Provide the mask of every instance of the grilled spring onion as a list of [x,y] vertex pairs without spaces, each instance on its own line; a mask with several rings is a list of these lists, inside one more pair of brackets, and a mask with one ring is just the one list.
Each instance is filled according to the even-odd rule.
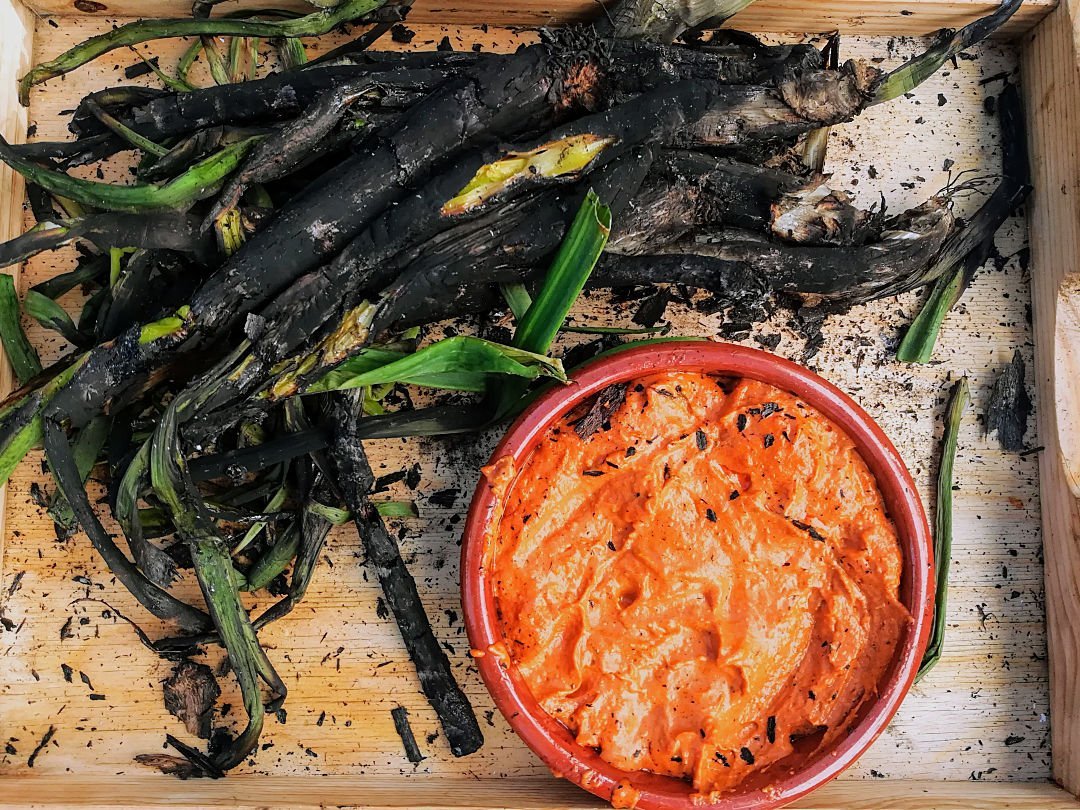
[[934,554],[936,577],[935,611],[930,640],[916,676],[917,683],[941,660],[946,625],[948,577],[952,543],[953,469],[956,455],[959,430],[963,413],[970,399],[968,382],[965,376],[953,386],[946,413],[937,481],[934,538]]
[[[366,497],[375,479],[364,453],[360,432],[365,419],[358,419],[358,402],[351,396],[340,393],[335,396],[336,413],[331,451],[336,470],[337,482],[355,522],[370,563],[376,571],[387,602],[401,630],[405,644],[416,667],[426,696],[438,715],[452,752],[458,757],[479,749],[484,739],[468,699],[454,680],[446,655],[435,638],[412,577],[402,559],[396,542],[389,536],[377,507]],[[591,191],[575,218],[537,298],[526,313],[514,339],[514,345],[524,352],[546,353],[588,277],[606,241],[611,228],[610,211]],[[477,409],[489,421],[496,421],[519,404],[527,383],[507,381]]]
[[112,50],[157,39],[193,36],[280,37],[305,37],[322,35],[343,23],[358,20],[383,4],[384,0],[343,0],[334,7],[318,11],[301,18],[274,22],[223,18],[209,19],[187,19],[139,20],[94,37],[72,48],[51,61],[38,65],[21,78],[19,85],[19,100],[24,107],[29,105],[29,90],[34,86],[55,77],[63,75]]
[[1002,25],[1020,8],[1023,0],[1004,0],[994,13],[979,19],[956,31],[945,31],[931,48],[891,72],[877,87],[871,103],[876,104],[892,100],[912,90],[932,75],[943,65],[962,51],[980,41]]

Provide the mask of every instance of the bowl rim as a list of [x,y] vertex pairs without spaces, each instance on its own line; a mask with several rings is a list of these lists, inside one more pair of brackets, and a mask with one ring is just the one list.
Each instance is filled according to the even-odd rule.
[[853,730],[824,753],[762,788],[729,794],[712,803],[692,799],[686,784],[670,777],[619,770],[574,741],[568,730],[539,706],[505,653],[490,580],[484,562],[489,525],[497,518],[493,491],[483,475],[477,484],[463,530],[460,576],[464,623],[478,670],[497,706],[515,732],[552,771],[608,802],[621,786],[639,810],[671,810],[710,807],[726,810],[758,810],[780,807],[825,784],[853,763],[885,729],[912,685],[928,641],[934,610],[932,536],[915,484],[898,451],[880,427],[851,397],[813,372],[784,358],[750,347],[705,340],[675,340],[620,349],[594,359],[571,373],[569,384],[544,390],[510,427],[493,452],[489,464],[510,454],[518,466],[551,425],[575,406],[609,385],[668,371],[695,371],[755,379],[788,391],[805,400],[847,433],[876,479],[889,514],[895,525],[905,561],[900,596],[913,618],[878,694]]

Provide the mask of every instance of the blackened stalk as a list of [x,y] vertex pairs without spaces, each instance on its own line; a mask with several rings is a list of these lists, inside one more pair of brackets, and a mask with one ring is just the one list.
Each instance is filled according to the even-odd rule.
[[[477,142],[517,134],[594,103],[604,63],[602,56],[591,51],[567,53],[552,44],[522,48],[510,59],[489,66],[475,75],[450,83],[410,110],[398,127],[363,153],[355,155],[296,197],[201,287],[173,329],[129,330],[111,343],[94,349],[74,379],[51,405],[79,427],[134,381],[165,359],[201,346],[271,300],[287,285],[340,250],[375,216],[407,195],[409,187],[423,181],[435,166]],[[594,82],[574,82],[585,68],[593,68]]]
[[591,281],[594,286],[627,286],[651,283],[679,283],[727,294],[767,291],[796,296],[809,306],[827,302],[840,307],[895,294],[913,284],[926,283],[923,277],[954,227],[954,220],[944,202],[935,199],[906,214],[894,230],[887,228],[881,240],[855,246],[789,244],[750,238],[725,239],[714,244],[690,242],[674,243],[651,255],[622,256],[610,254],[603,256]]
[[[628,203],[651,163],[651,151],[643,148],[626,151],[634,142],[677,126],[690,99],[701,98],[692,92],[666,104],[649,95],[619,109],[619,113],[591,116],[604,126],[586,128],[591,138],[604,138],[593,143],[618,143],[578,168],[556,176],[522,170],[519,182],[507,184],[494,198],[447,212],[447,206],[483,163],[478,155],[467,156],[421,191],[390,210],[349,245],[332,263],[305,277],[259,315],[268,327],[257,336],[252,356],[236,371],[221,374],[226,380],[195,421],[196,441],[220,433],[220,413],[266,383],[266,370],[310,342],[310,337],[331,330],[313,350],[316,366],[301,374],[295,367],[308,365],[305,356],[292,358],[290,366],[277,372],[279,383],[290,377],[294,388],[322,373],[368,344],[371,333],[365,326],[371,320],[354,317],[366,304],[352,305],[358,295],[384,287],[400,272],[399,280],[384,291],[385,314],[381,328],[400,316],[400,306],[423,309],[423,301],[437,296],[443,277],[458,272],[443,264],[465,265],[492,249],[512,224],[540,226],[536,241],[541,247],[535,256],[518,256],[518,260],[543,259],[560,240],[571,215],[559,198],[547,205],[535,189],[574,181],[598,164],[597,189],[621,206]],[[542,147],[567,155],[574,132],[556,133]],[[264,408],[289,391],[283,384],[274,384],[273,398],[260,400]],[[576,202],[582,193],[577,191],[568,198]],[[520,239],[526,250],[531,240]],[[503,246],[501,250],[516,250],[516,246]]]
[[29,231],[0,245],[0,268],[21,262],[43,251],[52,250],[76,240],[85,240],[103,251],[115,247],[159,248],[194,253],[204,260],[209,258],[213,241],[200,235],[198,218],[175,214],[94,214]]
[[[591,287],[620,287],[660,284],[679,284],[708,290],[730,304],[762,302],[776,295],[793,297],[808,305],[828,304],[838,308],[882,297],[925,284],[944,243],[954,234],[955,222],[945,201],[936,198],[892,219],[881,239],[854,246],[842,245],[792,244],[737,230],[723,231],[723,238],[712,244],[692,239],[660,245],[655,252],[628,254],[604,253],[588,282]],[[510,261],[473,261],[468,269],[445,268],[438,295],[427,295],[417,302],[410,314],[425,322],[487,311],[496,300],[490,284],[534,281],[539,269]],[[512,245],[517,239],[517,233],[504,237]],[[414,322],[406,318],[399,326]]]
[[[447,71],[422,67],[405,67],[373,71],[365,67],[343,65],[275,74],[248,82],[211,87],[190,92],[165,96],[131,108],[121,120],[144,137],[155,139],[178,136],[213,126],[269,123],[293,118],[305,109],[321,94],[344,83],[366,78],[378,83],[379,90],[373,90],[360,106],[384,109],[400,110],[435,90],[447,77]],[[77,111],[73,123],[80,135],[98,133],[96,122]]]
[[256,145],[237,172],[228,179],[204,221],[204,229],[224,212],[236,206],[248,186],[257,183],[265,183],[279,178],[295,170],[339,123],[350,106],[366,92],[376,86],[375,81],[368,76],[340,85],[323,93],[302,115]]
[[[362,107],[401,110],[434,90],[446,80],[514,58],[508,55],[464,52],[363,53],[331,65],[316,60],[302,70],[279,73],[240,84],[204,88],[188,93],[158,94],[128,106],[125,112],[115,98],[120,88],[90,95],[73,116],[72,128],[80,137],[102,132],[101,124],[90,112],[87,102],[93,101],[112,110],[122,121],[146,138],[161,139],[212,126],[263,123],[294,118],[324,92],[363,77],[372,78],[382,90],[359,102]],[[764,46],[751,52],[734,48],[718,53],[625,40],[606,40],[602,45],[609,50],[611,63],[608,92],[616,102],[652,89],[665,82],[687,79],[710,85],[771,83],[773,77],[797,70],[821,69],[821,53],[809,46]]]
[[422,689],[438,716],[452,753],[456,756],[464,756],[477,750],[483,744],[483,737],[470,702],[454,678],[447,656],[433,633],[413,578],[402,559],[396,543],[388,534],[381,517],[367,496],[375,480],[357,432],[358,417],[350,394],[336,394],[334,429],[331,457],[336,468],[337,482],[355,522],[369,565],[375,570],[387,602],[398,624],[407,650],[420,678]]
[[700,27],[716,27],[751,4],[754,0],[698,0],[692,3],[681,0],[625,0],[617,6],[610,24],[619,37],[645,39],[662,42],[672,42],[686,31]]

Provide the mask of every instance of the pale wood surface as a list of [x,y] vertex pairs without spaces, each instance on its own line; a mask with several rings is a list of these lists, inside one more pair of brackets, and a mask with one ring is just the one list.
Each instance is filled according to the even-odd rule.
[[[365,810],[464,810],[471,807],[486,810],[600,810],[609,806],[559,779],[529,777],[515,780],[413,780],[403,787],[400,779],[330,776],[319,778],[234,776],[225,780],[185,782],[180,790],[168,777],[145,775],[127,776],[119,795],[115,778],[108,776],[88,777],[72,776],[49,781],[20,777],[4,779],[0,810],[30,810],[61,807],[87,810],[195,807],[228,807],[240,810],[335,808],[354,808]],[[887,781],[874,783],[834,782],[790,806],[799,810],[1039,810],[1076,810],[1080,803],[1050,782],[1016,783],[947,783],[922,780]]]
[[[894,780],[1044,780],[1049,774],[1046,671],[1036,459],[1002,453],[977,425],[994,371],[1019,347],[1031,358],[1027,276],[1017,256],[1025,244],[1024,222],[1011,221],[997,240],[1006,265],[983,273],[947,325],[936,365],[904,368],[889,359],[900,328],[916,310],[917,295],[859,308],[828,326],[826,348],[811,364],[862,401],[902,450],[925,495],[929,491],[934,443],[948,377],[967,372],[972,380],[976,404],[965,422],[957,466],[956,531],[948,643],[943,663],[908,698],[889,730],[845,777],[870,780],[862,785],[838,785],[814,799],[845,807],[961,807],[975,787],[1008,806],[1049,806],[1045,787],[950,786],[948,804],[932,804],[919,786],[899,788]],[[278,774],[359,774],[401,786],[397,801],[413,807],[409,791],[433,791],[430,801],[451,801],[431,775],[541,777],[547,772],[507,729],[467,661],[456,587],[458,520],[494,436],[478,443],[373,442],[370,455],[381,473],[421,463],[422,480],[416,496],[422,517],[405,523],[404,549],[440,636],[453,646],[453,659],[482,718],[487,744],[479,754],[455,762],[435,737],[435,720],[421,698],[394,626],[375,615],[377,589],[358,566],[359,546],[351,529],[335,532],[307,600],[292,616],[262,634],[291,690],[285,726],[269,720],[264,742],[271,745],[241,772]],[[170,669],[137,644],[116,610],[156,629],[109,576],[82,537],[59,545],[47,517],[32,504],[31,487],[44,481],[37,454],[21,466],[13,479],[0,605],[19,630],[0,633],[0,731],[18,753],[0,755],[0,771],[16,785],[40,776],[64,779],[67,769],[95,778],[143,776],[131,756],[159,749],[165,731],[183,731],[162,707],[159,682]],[[896,212],[945,186],[944,159],[986,175],[997,172],[998,133],[982,102],[1001,85],[979,86],[980,79],[1014,69],[1015,53],[991,44],[936,77],[916,93],[833,132],[830,162],[841,184],[868,206],[883,192]],[[90,89],[120,82],[131,53],[117,53],[34,92],[30,114],[41,139],[65,136],[59,114]],[[80,18],[39,25],[35,59],[48,58],[109,24],[108,19]],[[415,46],[428,47],[447,33],[455,47],[512,47],[520,39],[503,31],[416,26]],[[844,56],[885,56],[884,67],[906,58],[920,44],[911,40],[846,38]],[[396,704],[406,705],[426,760],[414,769],[405,761],[388,712]],[[716,335],[720,320],[674,304],[668,311],[679,334]],[[632,309],[593,295],[580,310],[585,320],[628,324]],[[58,254],[27,263],[26,285],[69,268],[70,255]],[[220,785],[159,783],[180,802],[188,790],[244,793],[239,779]],[[780,353],[798,358],[802,347],[779,316],[757,333],[783,333]],[[543,807],[566,806],[567,789],[543,778],[537,795],[559,797]],[[427,496],[450,486],[461,490],[453,509],[433,506]],[[29,771],[25,759],[50,724],[57,734]],[[46,359],[62,350],[55,338],[29,330]],[[164,65],[173,64],[180,43],[155,45]],[[63,681],[60,663],[73,667],[73,683]],[[61,642],[60,631],[70,617],[72,637]],[[5,595],[19,572],[25,572],[14,595]],[[970,210],[979,200],[963,199],[958,210]],[[386,497],[411,497],[397,487]]]
[[[841,30],[845,32],[867,34],[925,35],[943,27],[958,27],[996,7],[997,0],[831,0],[826,4],[816,0],[760,0],[739,15],[738,24],[747,30],[776,32]],[[417,0],[409,19],[414,22],[466,25],[485,23],[493,25],[549,25],[594,18],[597,13],[597,0],[518,0],[512,3],[493,0]],[[190,0],[104,0],[100,14],[104,16],[140,16],[187,15],[190,9]],[[1008,38],[1018,36],[1034,27],[1054,5],[1055,0],[1028,0],[1000,34]],[[32,0],[27,4],[40,14],[79,15],[88,5],[70,0]],[[240,0],[219,6],[222,11],[242,7],[263,7],[263,0]],[[311,9],[303,0],[287,0],[283,5],[302,10]]]
[[1036,389],[1041,402],[1054,404],[1039,410],[1040,441],[1046,446],[1040,465],[1045,546],[1047,616],[1050,638],[1054,776],[1073,793],[1080,792],[1080,597],[1075,576],[1080,569],[1080,433],[1076,426],[1080,411],[1080,271],[1076,262],[1080,255],[1080,40],[1080,2],[1070,0],[1057,10],[1024,44],[1023,72],[1028,103],[1036,194],[1031,208],[1032,260],[1038,271],[1033,275],[1032,294],[1036,333]]
[[[20,106],[17,99],[17,80],[31,65],[35,18],[18,0],[0,0],[0,52],[0,134],[10,142],[20,143],[26,140],[28,111]],[[23,212],[24,184],[22,176],[0,163],[0,240],[8,240],[23,231]],[[14,388],[14,374],[0,346],[0,392],[7,393]],[[0,487],[0,577],[2,579],[5,543],[4,514],[6,510],[7,485]],[[21,268],[16,266],[0,271],[14,276],[17,289],[20,282]]]

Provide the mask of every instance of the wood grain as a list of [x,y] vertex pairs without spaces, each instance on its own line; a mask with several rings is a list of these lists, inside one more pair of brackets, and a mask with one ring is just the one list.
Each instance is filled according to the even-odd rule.
[[1051,684],[1052,738],[1054,777],[1073,793],[1080,793],[1080,590],[1077,583],[1080,561],[1080,412],[1080,272],[1076,269],[1080,248],[1080,2],[1071,0],[1062,4],[1024,43],[1023,69],[1036,190],[1031,210],[1032,260],[1037,270],[1032,279],[1033,316],[1035,320],[1037,393],[1044,406],[1039,413],[1039,430],[1044,449],[1040,461]]
[[[304,806],[358,802],[370,807],[597,807],[564,783],[554,782],[497,715],[467,658],[456,587],[458,523],[479,467],[496,436],[473,443],[372,442],[370,453],[380,474],[420,464],[421,482],[415,494],[398,484],[386,498],[418,500],[421,518],[401,523],[404,551],[437,627],[481,716],[487,745],[463,761],[449,758],[393,626],[376,615],[377,589],[359,564],[359,543],[350,529],[334,532],[308,598],[292,616],[262,634],[291,690],[286,724],[270,722],[257,758],[223,783],[177,783],[148,776],[130,761],[134,754],[159,750],[164,732],[180,730],[161,705],[160,681],[170,668],[137,644],[123,616],[137,620],[153,634],[160,631],[106,571],[83,537],[57,544],[49,520],[33,501],[34,486],[47,486],[36,453],[15,472],[7,514],[9,551],[0,580],[0,608],[18,630],[0,633],[0,731],[18,753],[0,754],[1,802],[99,806],[120,795],[134,806],[153,806],[152,802],[205,806],[257,801],[259,806]],[[940,667],[911,693],[889,730],[844,778],[803,805],[808,808],[1061,807],[1062,794],[1047,787],[1047,697],[1037,461],[1001,452],[971,416],[964,426],[957,468],[956,529],[947,649]],[[1007,263],[982,274],[946,326],[936,366],[900,367],[890,357],[899,330],[915,311],[918,295],[859,308],[827,326],[825,349],[811,362],[821,373],[856,396],[894,439],[927,496],[932,478],[934,439],[949,375],[969,373],[980,411],[995,372],[1017,346],[1031,357],[1027,275],[1020,258],[1026,235],[1023,220],[1010,221],[997,241]],[[996,172],[999,134],[982,105],[1001,86],[979,82],[1015,68],[1016,55],[1008,46],[988,45],[932,79],[911,98],[874,109],[857,122],[833,131],[829,169],[867,206],[884,193],[893,212],[914,204],[947,184],[946,158],[956,171]],[[30,114],[41,139],[66,137],[62,113],[90,90],[118,82],[135,57],[126,52],[111,55],[33,92]],[[112,23],[111,18],[68,18],[39,25],[35,59],[49,58]],[[529,34],[417,25],[414,46],[429,47],[446,35],[456,47],[512,48]],[[850,37],[844,40],[844,56],[884,56],[884,67],[903,60],[923,44],[914,40]],[[575,313],[582,322],[628,324],[636,304],[594,294]],[[406,762],[389,715],[394,705],[406,705],[426,760],[415,768]],[[717,336],[723,321],[675,302],[668,311],[676,333]],[[71,254],[62,252],[29,261],[25,271],[30,284],[71,268]],[[755,332],[782,336],[779,353],[798,359],[803,346],[780,314]],[[56,337],[33,328],[30,336],[47,360],[65,349]],[[50,725],[58,732],[30,770],[26,758]],[[184,43],[164,41],[153,48],[167,67]],[[431,504],[430,495],[451,488],[459,492],[452,508]],[[182,595],[195,598],[194,582],[181,583]],[[1037,780],[1014,786],[990,782],[1004,779]],[[5,596],[19,572],[24,574],[14,595]],[[64,680],[61,663],[73,668],[72,682]],[[303,774],[322,774],[326,779],[298,781]],[[959,200],[961,214],[979,200]],[[77,295],[61,302],[76,311]],[[239,705],[231,686],[224,700]]]
[[[996,0],[832,0],[827,4],[812,0],[759,0],[738,16],[735,24],[747,30],[767,32],[841,31],[851,33],[897,35],[925,35],[944,27],[959,27],[996,7]],[[520,0],[510,3],[492,0],[418,0],[410,17],[410,22],[467,25],[552,25],[594,18],[597,13],[596,0]],[[100,14],[104,16],[142,16],[187,15],[190,9],[190,0],[104,0]],[[1032,29],[1053,7],[1055,0],[1028,0],[1001,32],[1002,38],[1015,38]],[[29,6],[42,15],[77,15],[88,5],[71,0],[31,0]],[[263,0],[243,0],[222,5],[221,11],[242,7],[263,7]],[[302,0],[290,0],[278,4],[306,11],[311,7]]]
[[[63,807],[84,810],[126,810],[186,807],[228,807],[237,810],[351,808],[366,810],[464,810],[471,807],[487,810],[600,810],[609,806],[581,792],[563,780],[529,778],[514,780],[412,780],[404,790],[399,780],[364,777],[232,777],[219,781],[199,780],[184,783],[181,791],[168,778],[144,775],[126,778],[120,795],[115,778],[74,776],[48,781],[18,777],[4,780],[0,810],[28,810]],[[1075,810],[1079,805],[1068,793],[1047,782],[1023,783],[949,783],[908,780],[880,782],[874,784],[834,782],[790,806],[799,810],[1028,810]]]

